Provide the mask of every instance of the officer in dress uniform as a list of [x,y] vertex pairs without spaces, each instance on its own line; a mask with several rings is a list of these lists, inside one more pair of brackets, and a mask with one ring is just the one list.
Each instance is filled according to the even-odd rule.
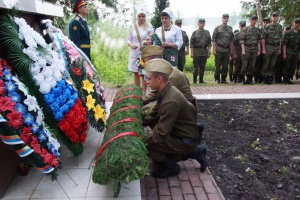
[[85,19],[87,17],[88,13],[88,8],[86,3],[82,0],[76,0],[75,3],[74,10],[73,8],[73,13],[76,13],[75,17],[72,19],[69,25],[69,34],[70,38],[78,48],[80,48],[86,55],[89,59],[91,59],[90,54],[90,47],[91,49],[90,40],[90,35],[87,23]]

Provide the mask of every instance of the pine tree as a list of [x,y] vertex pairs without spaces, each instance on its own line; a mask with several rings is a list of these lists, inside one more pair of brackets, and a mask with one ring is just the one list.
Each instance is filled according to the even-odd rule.
[[156,0],[156,5],[154,13],[154,17],[151,19],[151,23],[154,28],[155,29],[161,26],[161,22],[160,17],[161,12],[167,7],[168,7],[170,3],[169,2],[168,0]]

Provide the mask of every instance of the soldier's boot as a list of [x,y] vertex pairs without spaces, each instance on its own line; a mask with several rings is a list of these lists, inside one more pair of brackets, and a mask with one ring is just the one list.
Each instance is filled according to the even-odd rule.
[[202,172],[204,172],[206,169],[208,165],[208,161],[206,157],[206,147],[203,143],[202,145],[198,145],[195,150],[191,152],[186,154],[183,156],[183,160],[186,160],[190,158],[192,159],[196,159],[200,164],[201,165],[200,170]]
[[231,75],[233,74],[229,75],[230,79],[230,82],[233,82],[233,75]]
[[291,80],[292,76],[288,75],[287,78],[287,84],[293,84],[293,82],[291,82],[292,78]]
[[241,75],[241,82],[243,85],[248,83],[245,81],[245,75]]
[[255,75],[254,79],[254,83],[257,84],[258,83],[258,79]]
[[193,82],[194,84],[197,83],[197,76],[193,76]]
[[296,80],[300,79],[299,78],[299,76],[297,72],[295,76]]
[[266,76],[262,76],[262,82],[260,83],[264,84],[268,84],[267,79],[267,77]]
[[217,84],[221,83],[220,82],[220,74],[216,74],[218,75],[215,75],[215,79]]
[[224,84],[229,83],[225,81],[227,80],[226,79],[227,75],[222,75],[221,78],[221,83]]
[[267,76],[267,84],[271,85],[272,83],[273,85],[273,76]]
[[233,82],[236,83],[237,83],[237,75],[233,75]]
[[178,175],[181,171],[180,167],[175,160],[174,160],[168,156],[166,156],[165,160],[161,162],[155,161],[154,162],[154,169],[152,173],[152,176],[156,178],[165,178]]
[[283,76],[283,84],[288,84],[287,81],[287,76]]
[[275,79],[275,83],[279,84],[282,83],[283,83],[282,78],[278,76],[276,76]]
[[199,83],[204,83],[203,78],[204,77],[200,75]]
[[198,137],[198,144],[200,144],[202,140],[202,134],[204,130],[204,124],[198,123],[197,123]]
[[238,76],[238,83],[241,83],[242,81],[242,75],[240,73]]
[[246,83],[249,84],[253,84],[253,75],[247,75],[247,79]]

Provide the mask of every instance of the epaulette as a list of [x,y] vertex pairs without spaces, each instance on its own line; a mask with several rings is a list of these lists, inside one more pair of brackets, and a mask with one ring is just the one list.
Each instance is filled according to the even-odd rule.
[[75,20],[79,21],[81,19],[79,18],[81,17],[77,16],[76,15]]

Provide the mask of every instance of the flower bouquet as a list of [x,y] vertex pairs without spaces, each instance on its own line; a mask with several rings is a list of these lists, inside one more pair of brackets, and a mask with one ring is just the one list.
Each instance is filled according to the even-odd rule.
[[144,129],[141,124],[142,122],[142,103],[141,99],[142,93],[141,88],[136,86],[128,86],[120,89],[120,90],[117,94],[111,109],[110,115],[107,121],[107,128],[100,148],[96,156],[95,166],[92,177],[94,182],[103,185],[105,185],[114,182],[114,197],[118,197],[121,188],[121,184],[125,182],[125,183],[142,178],[148,173],[148,169],[149,161],[147,157],[147,150],[143,141],[144,139]]
[[60,155],[59,151],[60,145],[56,139],[54,138],[44,122],[44,118],[43,113],[34,97],[28,94],[28,89],[16,77],[11,74],[11,69],[5,61],[0,59],[0,137],[3,142],[8,145],[19,154],[19,156],[25,159],[29,163],[44,173],[51,174],[53,178],[55,178],[57,169],[60,163],[59,159]]
[[153,32],[153,33],[149,35],[143,43],[140,49],[140,53],[138,55],[136,63],[137,67],[138,67],[139,75],[144,78],[145,81],[146,79],[145,63],[144,61],[141,57],[142,52],[147,46],[154,45],[161,46],[162,44],[162,43],[155,32]]
[[6,47],[7,59],[13,67],[14,70],[22,80],[22,81],[28,88],[31,94],[35,96],[39,105],[43,110],[47,122],[57,136],[76,157],[81,154],[83,150],[82,144],[85,140],[88,126],[86,116],[86,110],[82,103],[78,93],[75,88],[73,81],[65,68],[64,61],[57,52],[51,50],[50,46],[46,44],[45,40],[36,32],[32,28],[28,26],[24,19],[10,16],[11,15],[2,15],[0,18],[0,25],[2,28],[0,31],[0,45]]

